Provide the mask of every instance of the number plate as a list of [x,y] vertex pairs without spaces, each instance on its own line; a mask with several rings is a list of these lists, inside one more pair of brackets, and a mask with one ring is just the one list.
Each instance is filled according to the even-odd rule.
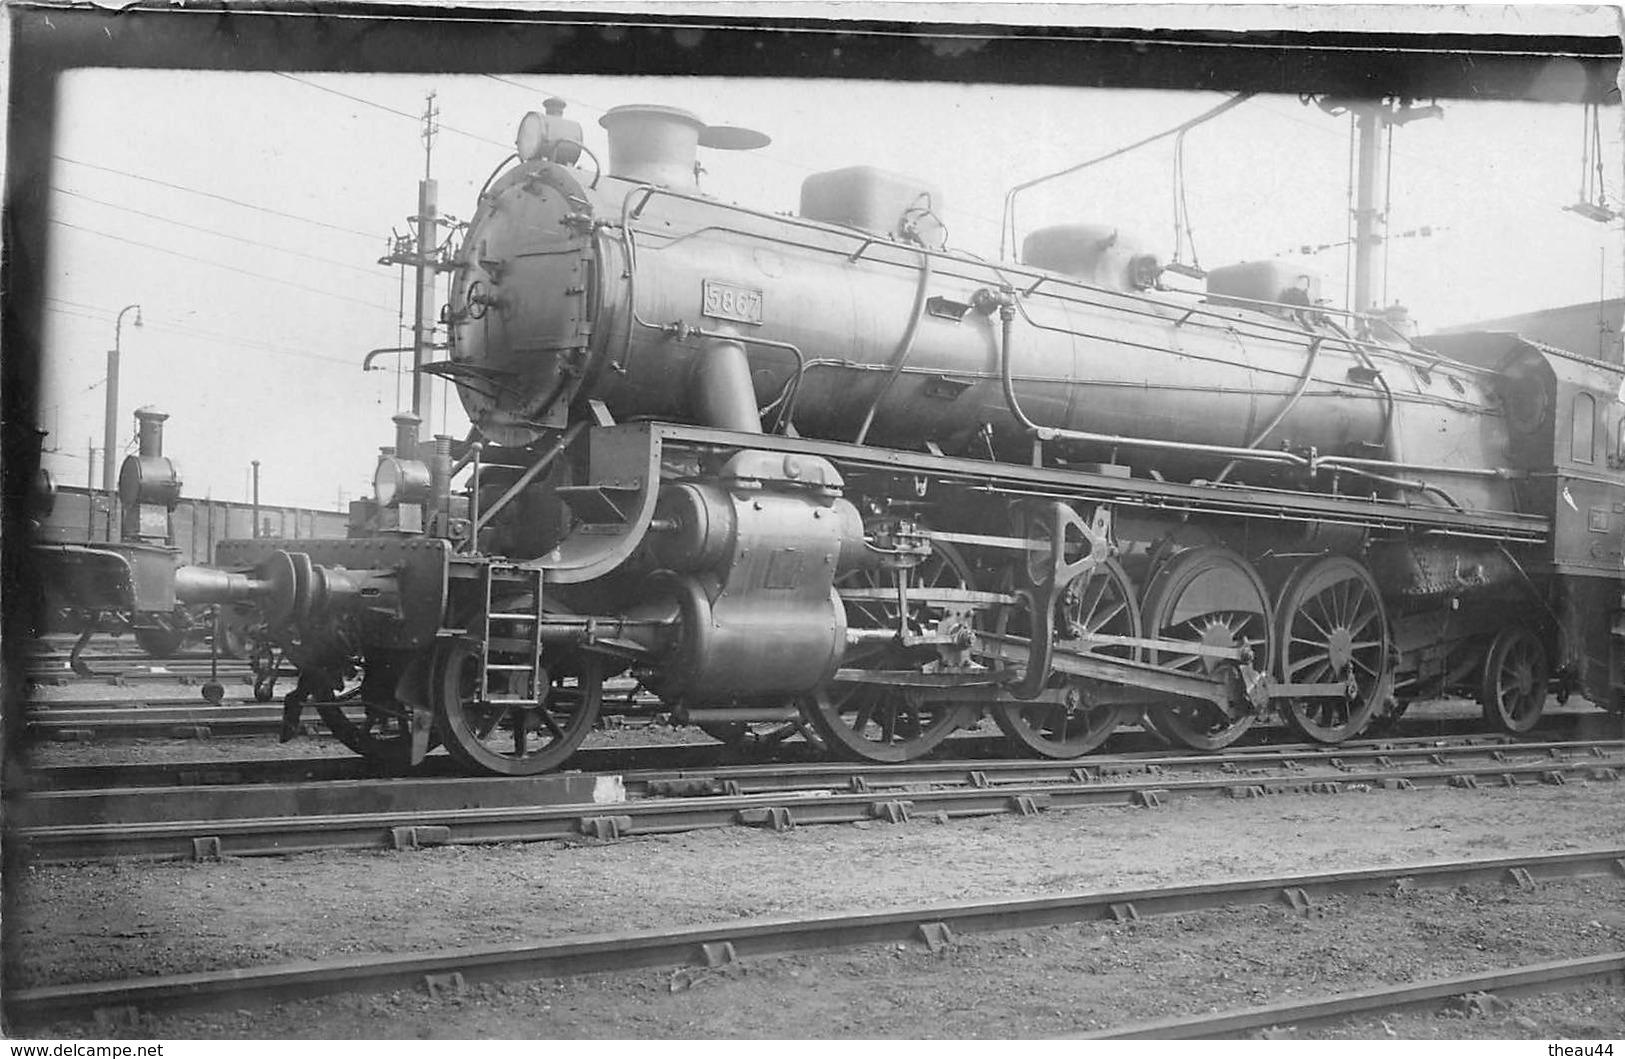
[[756,289],[743,287],[712,280],[704,280],[702,284],[703,298],[703,315],[756,325],[763,323],[763,291]]

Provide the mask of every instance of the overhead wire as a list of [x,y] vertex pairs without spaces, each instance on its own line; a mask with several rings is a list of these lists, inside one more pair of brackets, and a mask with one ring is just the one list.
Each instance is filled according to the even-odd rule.
[[[404,111],[290,74],[280,71],[270,71],[278,77],[394,115],[406,118],[417,124],[423,120],[422,115]],[[436,121],[435,129],[451,132],[481,142],[508,149],[511,145]]]
[[[1482,184],[1484,171],[1479,167],[1469,171],[1449,163],[1442,164],[1433,158],[1409,151],[1400,151],[1403,161],[1457,178],[1465,185]],[[1325,123],[1306,120],[1292,113],[1270,106],[1268,99],[1258,99],[1255,110],[1316,130],[1324,135],[1340,135],[1327,127]],[[1550,200],[1542,196],[1508,186],[1508,192],[1544,209],[1549,209],[1552,204]],[[1575,216],[1575,222],[1588,225],[1592,224]]]
[[[225,341],[241,347],[280,353],[325,363],[355,367],[360,361],[353,358],[347,359],[311,353],[305,350],[212,330],[179,324],[154,323],[149,319],[143,323],[143,329]],[[116,315],[114,310],[47,296],[47,300],[69,308],[47,306],[47,311],[76,316],[89,320],[105,323],[114,319]]]
[[376,267],[368,268],[299,250],[269,244],[244,236],[183,221],[116,203],[108,202],[83,193],[53,185],[51,191],[90,202],[95,204],[201,233],[235,241],[269,251],[287,254],[331,266],[351,270],[373,278],[388,281],[387,273],[381,273]]
[[59,154],[53,154],[51,158],[62,162],[220,201],[233,205],[285,219],[297,221],[330,230],[357,236],[375,242],[379,236],[374,232],[366,232],[302,215],[286,212],[212,192],[175,183],[148,176],[67,157]]
[[279,284],[334,299],[352,303],[393,314],[397,310],[390,306],[371,302],[315,287],[276,277],[205,258],[101,231],[58,219],[52,218],[51,223],[70,229],[192,261],[208,266]]

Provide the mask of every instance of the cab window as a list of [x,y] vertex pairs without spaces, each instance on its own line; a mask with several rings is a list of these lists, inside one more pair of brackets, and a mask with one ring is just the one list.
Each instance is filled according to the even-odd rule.
[[1586,393],[1580,393],[1575,396],[1573,407],[1571,459],[1576,462],[1587,463],[1595,463],[1595,397]]

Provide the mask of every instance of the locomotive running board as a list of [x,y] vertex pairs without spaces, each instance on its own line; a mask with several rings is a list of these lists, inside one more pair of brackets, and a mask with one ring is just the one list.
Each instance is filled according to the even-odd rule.
[[1446,535],[1515,542],[1542,543],[1550,537],[1551,521],[1544,517],[1517,513],[1413,506],[1399,501],[1371,500],[1297,491],[1234,486],[1195,485],[1136,478],[1120,478],[1069,469],[1031,466],[772,434],[749,434],[714,428],[660,423],[646,426],[656,442],[729,449],[740,448],[821,456],[834,462],[844,475],[860,468],[877,472],[952,479],[959,488],[985,489],[1007,494],[1099,500],[1178,512],[1247,516],[1299,522],[1326,522],[1382,530],[1433,532]]

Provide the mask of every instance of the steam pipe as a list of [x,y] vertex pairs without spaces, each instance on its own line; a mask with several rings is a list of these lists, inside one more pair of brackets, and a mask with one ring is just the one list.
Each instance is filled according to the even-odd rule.
[[1313,463],[1317,469],[1329,468],[1335,470],[1344,470],[1357,473],[1363,468],[1372,468],[1419,473],[1438,474],[1506,480],[1521,476],[1516,472],[1500,468],[1453,467],[1350,457],[1325,456],[1316,458]]
[[[1310,344],[1305,366],[1295,389],[1267,425],[1256,434],[1247,444],[1247,449],[1255,448],[1274,431],[1295,406],[1311,381],[1313,368],[1324,340],[1323,336],[1317,336]],[[1214,484],[1221,484],[1234,468],[1237,461],[1231,460],[1214,479]]]
[[714,330],[692,327],[681,322],[667,325],[651,323],[637,314],[634,306],[628,331],[628,345],[630,346],[631,324],[679,339],[694,337],[723,342],[785,350],[795,357],[797,364],[796,370],[778,398],[761,411],[768,410],[781,401],[785,401],[775,425],[789,424],[793,415],[794,396],[800,380],[810,365],[801,349],[792,343],[735,333],[730,330]]
[[412,347],[384,347],[371,350],[365,355],[362,368],[363,372],[373,370],[372,365],[373,360],[381,355],[402,353],[414,351]]
[[696,411],[704,425],[749,433],[763,433],[757,409],[747,355],[737,334],[725,329],[707,343],[690,378],[691,393]]
[[894,357],[891,369],[878,390],[870,405],[854,440],[853,444],[863,444],[880,405],[902,371],[911,353],[919,326],[925,311],[928,289],[933,273],[932,256],[922,251],[919,281],[912,313],[907,328]]

